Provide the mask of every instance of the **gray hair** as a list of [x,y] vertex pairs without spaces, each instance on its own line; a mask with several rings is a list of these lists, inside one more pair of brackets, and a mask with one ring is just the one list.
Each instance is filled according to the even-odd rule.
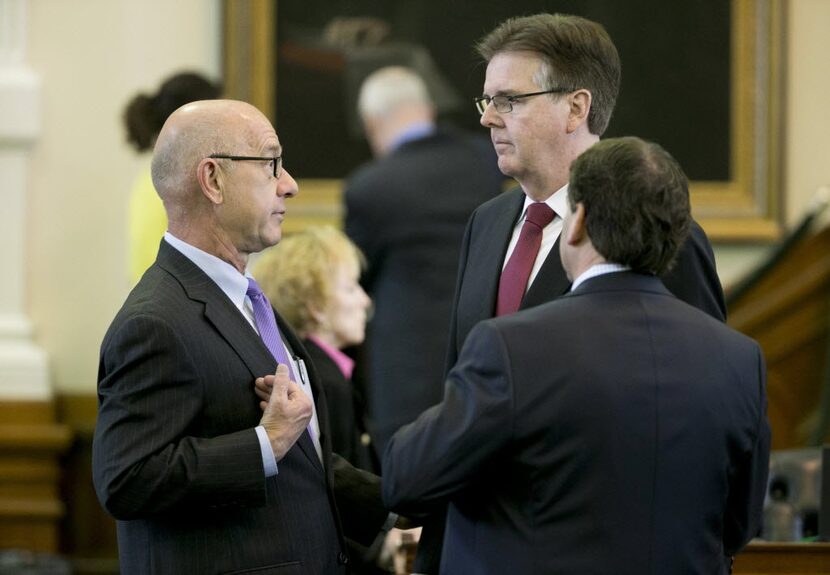
[[400,106],[404,104],[416,104],[433,107],[433,103],[423,79],[413,71],[407,68],[398,66],[392,66],[379,69],[368,76],[364,81],[361,87],[358,100],[358,109],[361,115],[368,116],[383,116]]

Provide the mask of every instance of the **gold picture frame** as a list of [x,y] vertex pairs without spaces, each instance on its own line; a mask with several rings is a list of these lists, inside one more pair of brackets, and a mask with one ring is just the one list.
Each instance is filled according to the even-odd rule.
[[[774,240],[780,236],[782,219],[781,184],[782,107],[783,37],[785,0],[729,0],[731,15],[730,46],[730,179],[722,181],[692,181],[691,198],[695,216],[713,240],[734,241]],[[251,102],[273,119],[274,115],[275,67],[275,34],[276,0],[224,0],[224,65],[226,90],[229,96]],[[340,180],[304,180],[300,182],[303,192],[292,202],[294,217],[287,227],[287,232],[312,223],[340,223]]]

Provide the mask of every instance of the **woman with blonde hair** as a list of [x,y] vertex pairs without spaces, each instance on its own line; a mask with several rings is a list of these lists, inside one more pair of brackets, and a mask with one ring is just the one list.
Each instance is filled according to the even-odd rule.
[[360,251],[343,233],[332,227],[314,227],[286,237],[258,258],[252,271],[262,290],[277,310],[301,336],[324,387],[333,450],[355,466],[376,473],[380,468],[364,423],[362,399],[350,381],[354,363],[341,349],[362,343],[371,301],[358,282],[365,261]]

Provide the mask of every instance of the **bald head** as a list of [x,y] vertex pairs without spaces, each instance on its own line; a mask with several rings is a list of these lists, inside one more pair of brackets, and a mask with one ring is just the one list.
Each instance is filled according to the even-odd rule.
[[256,121],[267,120],[258,109],[244,102],[229,100],[206,100],[186,104],[170,115],[159,134],[154,150],[151,169],[153,184],[163,201],[171,221],[176,220],[193,208],[200,199],[200,186],[197,176],[197,168],[201,160],[213,153],[220,153],[240,148],[251,136],[249,127]]
[[227,262],[243,273],[249,255],[277,243],[281,237],[281,227],[286,211],[285,200],[299,192],[296,182],[284,168],[279,169],[282,147],[271,123],[259,110],[247,103],[227,100],[210,100],[190,103],[176,110],[165,123],[157,139],[152,164],[152,180],[164,203],[168,216],[169,232],[179,239]]

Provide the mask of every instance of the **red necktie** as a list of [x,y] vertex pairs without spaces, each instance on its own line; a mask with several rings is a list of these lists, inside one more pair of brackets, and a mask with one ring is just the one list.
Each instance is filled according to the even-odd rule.
[[496,314],[498,316],[514,313],[519,309],[523,297],[525,293],[529,278],[541,244],[543,229],[553,220],[555,213],[546,203],[536,202],[528,206],[526,219],[523,225],[518,241],[510,258],[501,275],[499,286]]

